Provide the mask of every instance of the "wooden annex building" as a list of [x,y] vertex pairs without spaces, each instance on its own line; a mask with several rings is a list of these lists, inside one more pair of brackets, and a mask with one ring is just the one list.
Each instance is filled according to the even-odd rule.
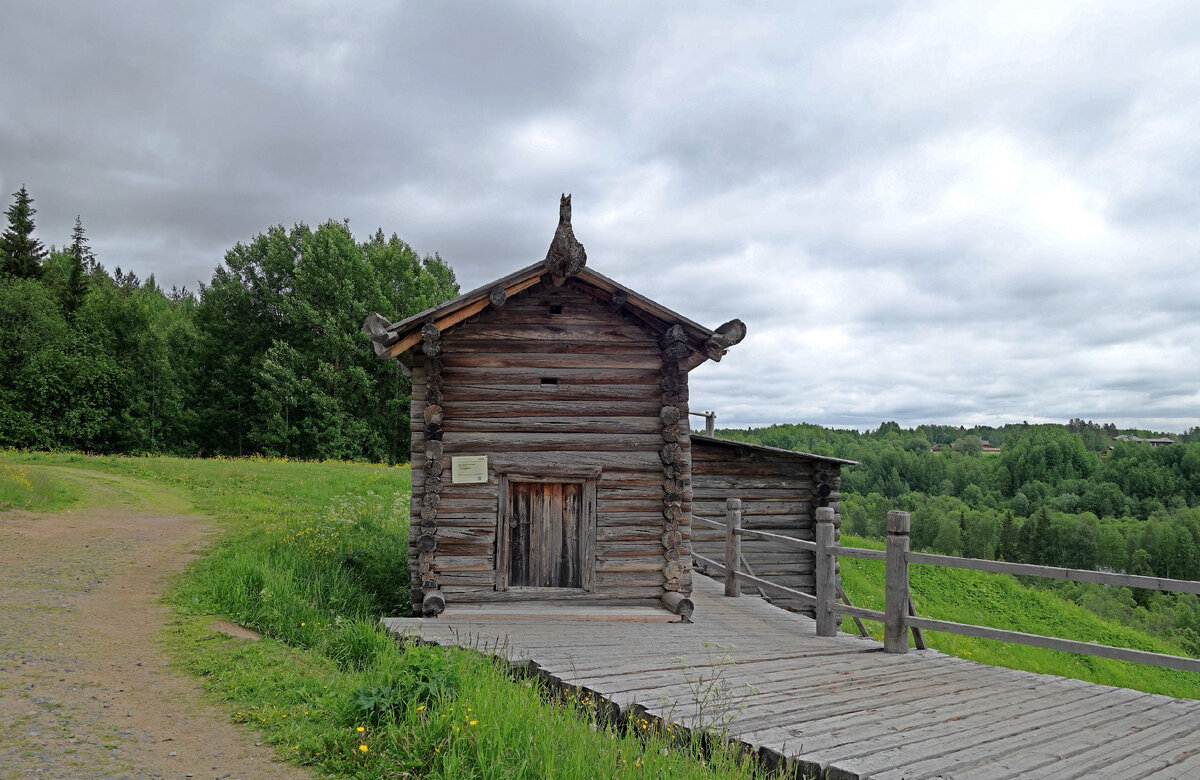
[[[409,545],[414,614],[437,615],[450,603],[547,600],[630,605],[662,604],[687,618],[691,611],[691,515],[694,499],[696,447],[688,427],[688,372],[708,359],[716,361],[746,334],[738,319],[710,330],[586,267],[586,256],[570,225],[570,196],[563,196],[557,230],[546,259],[426,311],[392,324],[376,313],[363,323],[379,357],[397,359],[412,379],[412,522]],[[759,473],[759,494],[786,494],[766,510],[795,509],[782,520],[811,539],[812,515],[804,502],[837,500],[838,463],[830,460],[824,468],[801,468],[804,474],[773,481]],[[731,472],[710,463],[726,451],[718,444],[705,446],[704,479],[716,480],[695,499],[707,503],[736,482],[738,451],[728,451]],[[817,496],[814,480],[829,486],[826,496]]]

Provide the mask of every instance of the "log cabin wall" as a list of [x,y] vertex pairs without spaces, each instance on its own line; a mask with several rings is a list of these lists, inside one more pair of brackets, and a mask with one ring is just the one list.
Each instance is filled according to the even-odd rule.
[[[621,299],[605,302],[579,288],[576,279],[557,287],[543,280],[505,300],[501,293],[479,314],[438,334],[434,327],[414,352],[412,406],[412,525],[410,553],[414,606],[420,611],[423,592],[440,591],[447,603],[533,598],[657,605],[666,590],[690,594],[690,443],[687,424],[687,371],[679,369],[670,340],[623,309]],[[503,513],[505,475],[560,477],[595,480],[594,576],[590,589],[508,588],[497,582],[498,519]],[[489,462],[486,484],[452,484],[452,457],[484,454]]]
[[[693,435],[691,452],[692,458],[693,514],[724,523],[726,498],[741,498],[743,527],[811,540],[815,538],[814,517],[817,506],[831,505],[840,515],[840,464],[807,456]],[[783,547],[771,541],[743,537],[741,545],[746,567],[755,575],[804,592],[814,593],[814,556],[811,552]],[[692,544],[696,552],[719,561],[724,559],[725,532],[698,522],[693,528]],[[771,595],[772,603],[812,615],[812,608],[780,596]],[[755,593],[753,584],[744,584],[743,593]]]

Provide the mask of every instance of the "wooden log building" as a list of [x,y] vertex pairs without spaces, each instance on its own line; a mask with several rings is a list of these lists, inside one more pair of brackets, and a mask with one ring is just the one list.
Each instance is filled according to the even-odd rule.
[[[840,524],[840,468],[854,461],[748,443],[691,434],[691,481],[693,489],[692,514],[724,523],[726,498],[740,498],[742,527],[811,541],[815,539],[815,509],[825,506],[833,507]],[[814,554],[748,535],[741,540],[741,569],[753,575],[802,592],[814,593]],[[692,543],[694,551],[717,561],[724,560],[725,531],[700,523],[693,525]],[[764,593],[775,605],[812,615],[813,608],[788,597]],[[760,593],[753,584],[743,584],[742,593]]]
[[[562,197],[560,221],[545,260],[394,324],[375,313],[363,325],[380,357],[397,359],[412,379],[412,523],[409,545],[414,613],[435,616],[449,603],[545,600],[634,605],[662,604],[686,618],[690,614],[694,439],[688,427],[688,372],[708,359],[717,361],[746,334],[739,319],[710,330],[586,267],[586,255],[572,230],[570,196]],[[704,455],[706,474],[718,475],[719,444]],[[730,471],[710,489],[722,490],[742,472]],[[814,483],[811,469],[794,481],[798,489]],[[836,464],[821,472],[836,486]],[[811,511],[793,515],[811,529]]]

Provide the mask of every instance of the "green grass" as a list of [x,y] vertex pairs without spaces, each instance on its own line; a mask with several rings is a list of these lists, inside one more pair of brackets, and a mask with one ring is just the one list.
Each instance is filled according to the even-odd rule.
[[[1188,655],[1184,649],[1169,642],[1103,618],[1074,603],[1043,590],[1027,587],[1012,576],[926,565],[910,566],[910,579],[914,603],[919,616],[1176,655]],[[984,663],[1073,678],[1183,698],[1200,699],[1200,674],[939,632],[925,632],[926,645],[952,655]],[[843,587],[855,605],[883,610],[883,562],[840,558]],[[882,550],[881,542],[844,535],[842,545]],[[882,638],[882,627],[875,623],[864,623],[876,638]],[[857,631],[849,619],[844,620],[843,631]]]
[[[752,777],[762,774],[734,750],[702,751],[699,740],[682,740],[641,725],[619,728],[597,723],[592,702],[550,697],[535,680],[513,681],[504,664],[471,652],[399,643],[378,627],[378,617],[407,613],[406,533],[410,476],[408,468],[339,463],[302,463],[259,460],[194,460],[4,453],[0,465],[36,465],[66,481],[76,469],[98,474],[97,483],[143,487],[141,500],[163,507],[183,496],[217,520],[223,536],[174,588],[169,597],[175,616],[163,639],[171,655],[223,703],[233,719],[257,730],[288,759],[334,776],[373,778],[410,776],[459,778]],[[259,642],[231,639],[210,629],[214,616],[228,617],[265,635]]]
[[57,511],[70,506],[79,500],[79,491],[66,480],[57,479],[46,469],[10,460],[10,453],[1,453],[0,458],[0,511],[15,509],[31,511]]

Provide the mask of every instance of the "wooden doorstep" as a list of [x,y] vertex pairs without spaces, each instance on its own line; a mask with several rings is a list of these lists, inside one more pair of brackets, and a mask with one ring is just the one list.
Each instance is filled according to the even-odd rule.
[[493,621],[546,621],[591,622],[632,622],[649,623],[678,622],[679,617],[661,607],[585,606],[556,603],[482,604],[450,604],[440,618],[445,620],[478,619]]

